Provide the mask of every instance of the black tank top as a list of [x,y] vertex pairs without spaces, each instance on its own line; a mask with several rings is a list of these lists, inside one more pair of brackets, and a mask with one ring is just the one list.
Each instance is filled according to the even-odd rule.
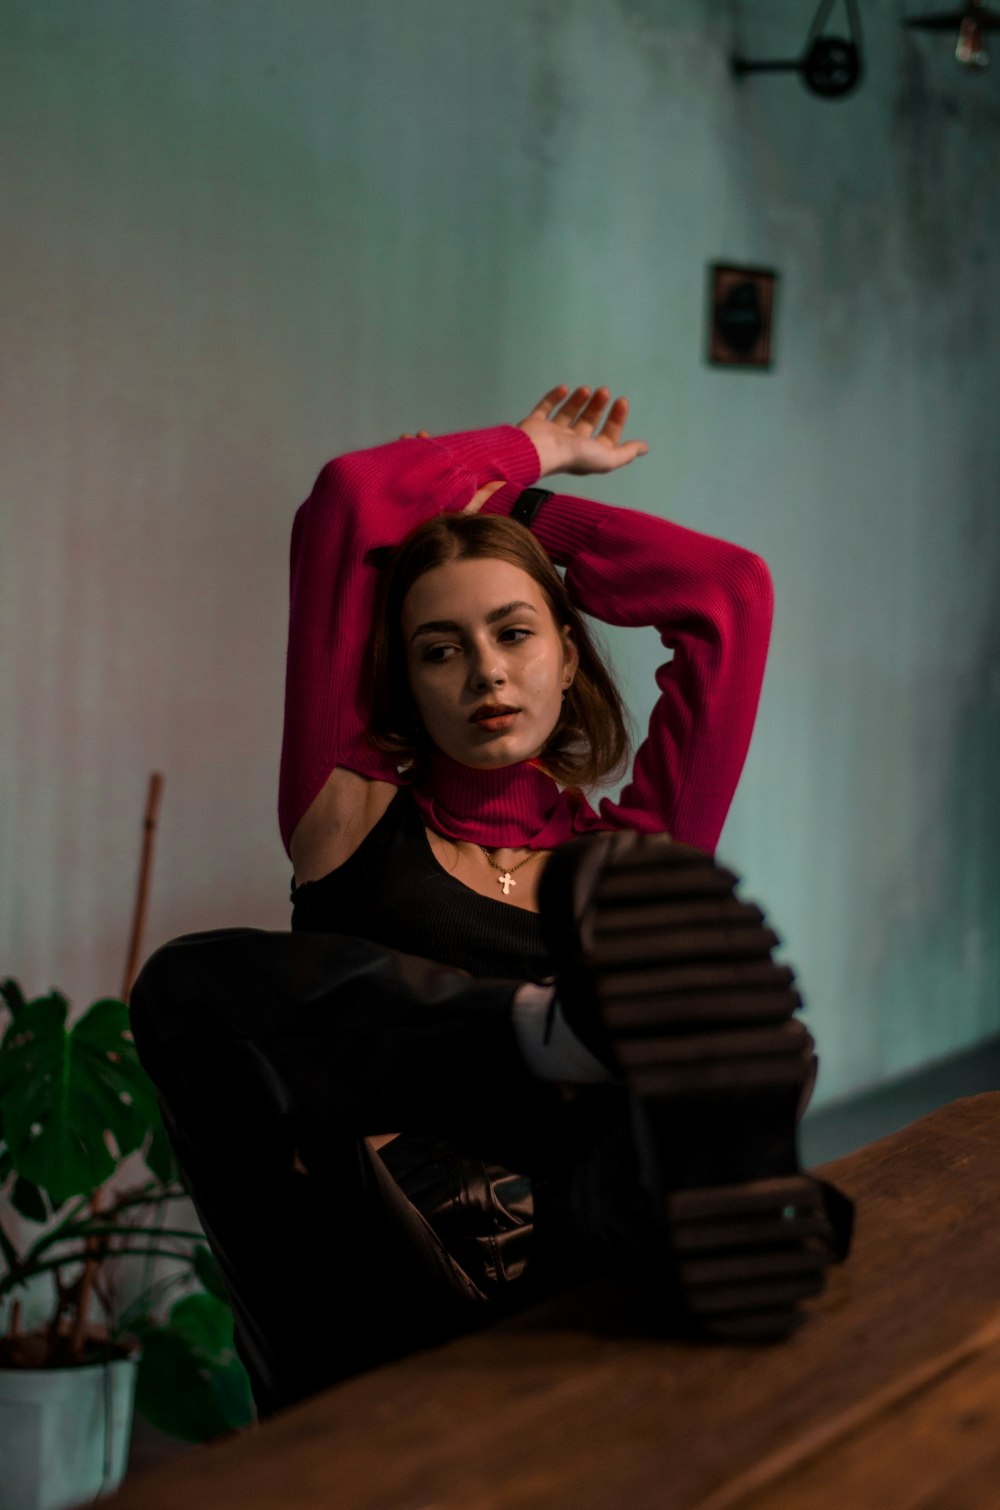
[[326,931],[363,937],[401,951],[468,971],[473,976],[541,982],[552,978],[554,966],[544,946],[538,914],[479,894],[443,870],[432,852],[421,815],[407,788],[401,785],[379,821],[347,861],[318,880],[291,885],[292,931]]

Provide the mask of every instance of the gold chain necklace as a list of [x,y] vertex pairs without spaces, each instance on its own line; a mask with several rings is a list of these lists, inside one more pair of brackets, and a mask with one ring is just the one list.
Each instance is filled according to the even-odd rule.
[[512,872],[520,868],[538,855],[541,851],[535,850],[515,866],[506,869],[496,864],[492,858],[492,851],[480,845],[488,861],[492,867],[503,872],[498,878],[498,884],[502,887],[504,896],[508,895],[511,887],[517,884],[512,878]]

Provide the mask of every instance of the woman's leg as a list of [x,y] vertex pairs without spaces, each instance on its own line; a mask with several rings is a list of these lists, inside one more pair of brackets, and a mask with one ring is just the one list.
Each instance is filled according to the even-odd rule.
[[412,1132],[438,1132],[486,1140],[497,1149],[515,1143],[531,1149],[535,1132],[557,1124],[561,1099],[557,1085],[532,1076],[517,1046],[510,1009],[519,981],[481,978],[359,938],[340,934],[235,928],[185,935],[159,948],[146,962],[131,992],[133,1028],[140,1057],[164,1060],[156,1045],[172,1046],[171,1087],[183,1093],[201,1077],[200,1056],[211,1045],[243,1040],[259,1063],[261,1076],[288,1115],[318,1129],[370,1136],[391,1127]]
[[[342,1138],[327,1146],[309,1174],[297,1173],[283,1157],[290,1148],[287,1121],[260,1104],[252,1110],[258,1136],[239,1149],[228,1148],[215,1123],[200,1124],[187,1103],[174,1110],[161,1094],[162,1115],[200,1221],[223,1276],[234,1317],[234,1344],[249,1376],[258,1416],[263,1418],[335,1383],[476,1325],[485,1308],[468,1281],[361,1140]],[[261,1149],[269,1129],[272,1147]]]
[[[337,1381],[488,1320],[482,1295],[364,1142],[364,1135],[390,1126],[463,1135],[519,1169],[529,1148],[552,1150],[561,1101],[555,1086],[534,1080],[519,1057],[510,1023],[510,1003],[518,983],[481,980],[347,936],[232,929],[182,936],[153,953],[136,980],[130,1000],[132,1029],[141,1062],[157,1086],[164,1122],[210,1245],[220,1265],[234,1311],[237,1348],[250,1376],[259,1415],[264,1416]],[[300,1148],[308,1175],[293,1169],[295,1149]]]

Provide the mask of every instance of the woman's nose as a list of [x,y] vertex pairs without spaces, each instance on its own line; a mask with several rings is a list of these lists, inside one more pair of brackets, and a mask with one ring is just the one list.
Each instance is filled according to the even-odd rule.
[[482,653],[473,652],[470,668],[470,677],[472,685],[476,687],[500,685],[505,681],[505,674],[503,668],[494,651]]

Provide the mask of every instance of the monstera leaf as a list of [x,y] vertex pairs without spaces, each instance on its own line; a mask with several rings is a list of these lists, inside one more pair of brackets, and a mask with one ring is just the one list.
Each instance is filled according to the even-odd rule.
[[254,1415],[248,1376],[236,1352],[233,1340],[234,1318],[227,1304],[212,1293],[187,1296],[173,1306],[166,1326],[138,1323],[132,1330],[143,1342],[134,1407],[160,1430],[190,1442],[209,1442],[232,1430],[251,1424]]
[[100,999],[67,1031],[68,1001],[54,990],[49,995],[19,1004],[0,1045],[0,1103],[3,1113],[3,1133],[10,1164],[22,1181],[46,1191],[55,1209],[73,1196],[89,1194],[111,1177],[121,1159],[141,1146],[151,1128],[161,1124],[154,1087],[139,1062],[131,1035],[127,1003],[113,998]]

